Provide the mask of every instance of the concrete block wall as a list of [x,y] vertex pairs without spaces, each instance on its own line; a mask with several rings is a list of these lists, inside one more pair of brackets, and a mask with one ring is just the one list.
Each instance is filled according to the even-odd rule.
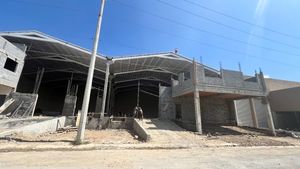
[[[258,96],[265,96],[265,92],[261,83],[257,80],[255,80],[258,77],[252,77],[254,80],[249,80],[250,76],[246,81],[242,72],[238,71],[229,70],[221,69],[221,73],[220,76],[212,77],[204,74],[204,69],[199,66],[197,70],[197,75],[198,79],[197,88],[198,91],[208,92],[225,93],[229,93],[245,95]],[[173,83],[172,87],[173,91],[172,92],[173,97],[177,97],[183,95],[193,92],[192,79],[187,79],[183,81],[179,79],[179,84]],[[178,76],[182,78],[182,74]]]
[[243,84],[244,81],[242,72],[229,70],[222,69],[221,71],[222,73],[222,77],[224,80],[224,82],[226,86],[235,86],[239,87],[243,86],[244,82]]
[[[0,94],[8,94],[12,89],[16,89],[21,73],[23,69],[24,64],[25,52],[20,49],[6,40],[4,38],[0,37]],[[7,58],[9,58],[17,62],[17,66],[15,71],[13,72],[9,70],[4,68]]]
[[205,97],[201,98],[201,112],[202,120],[203,124],[228,124],[230,121],[230,113],[229,106],[226,100],[222,98],[212,97]]
[[[207,124],[226,124],[230,123],[231,119],[230,110],[228,102],[224,99],[223,98],[211,97],[201,97],[200,99],[201,109],[201,113],[202,125],[204,126]],[[182,119],[180,120],[176,120],[181,126],[189,130],[195,131],[195,118],[194,103],[193,96],[191,95],[189,96],[184,96],[176,98],[174,98],[174,102],[175,104],[179,104],[181,107]]]

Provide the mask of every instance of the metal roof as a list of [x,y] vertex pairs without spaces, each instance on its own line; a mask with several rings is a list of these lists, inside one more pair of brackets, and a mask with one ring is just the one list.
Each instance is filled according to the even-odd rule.
[[[33,66],[27,66],[25,73],[35,72],[34,64],[41,66],[46,68],[46,72],[56,71],[58,72],[86,74],[88,70],[91,52],[88,50],[78,46],[50,36],[36,31],[24,31],[20,32],[2,32],[0,35],[11,42],[24,44],[28,45],[26,63],[31,63]],[[169,82],[172,75],[175,77],[181,72],[190,72],[192,65],[192,60],[172,52],[167,52],[165,53],[149,54],[130,56],[112,57],[113,64],[111,65],[110,70],[116,77],[114,82],[122,81],[135,80],[140,78],[158,80],[165,82]],[[107,59],[102,55],[98,54],[95,66],[95,78],[101,81],[104,77]],[[218,71],[209,67],[205,66],[206,72],[212,74],[218,74]]]

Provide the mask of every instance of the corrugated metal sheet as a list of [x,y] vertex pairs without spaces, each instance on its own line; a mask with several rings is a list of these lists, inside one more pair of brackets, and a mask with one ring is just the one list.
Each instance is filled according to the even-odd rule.
[[254,99],[254,102],[257,115],[258,124],[259,128],[268,128],[268,124],[267,111],[267,106],[264,104],[262,104],[262,100],[260,99]]
[[250,104],[248,99],[244,99],[246,100],[239,100],[235,101],[236,112],[237,120],[237,125],[240,126],[247,126],[254,127],[253,124],[253,122],[250,110]]
[[[245,126],[254,127],[252,118],[250,104],[249,99],[242,99],[244,100],[239,100],[235,101],[235,105],[237,118],[237,125],[240,126]],[[267,107],[266,105],[262,103],[261,99],[254,99],[255,108],[257,115],[258,124],[259,128],[268,128],[267,113]]]

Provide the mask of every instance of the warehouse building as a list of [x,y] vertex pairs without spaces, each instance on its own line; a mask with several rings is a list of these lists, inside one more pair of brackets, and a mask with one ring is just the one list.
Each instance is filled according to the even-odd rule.
[[[245,112],[236,111],[236,100],[247,99],[253,100],[254,98],[262,100],[262,104],[267,108],[262,120],[270,122],[266,126],[274,133],[274,129],[270,106],[267,98],[268,92],[262,71],[251,76],[245,76],[242,71],[227,70],[222,68],[217,70],[182,56],[175,52],[116,57],[110,57],[98,55],[96,61],[92,92],[89,110],[91,115],[98,116],[102,106],[105,106],[105,116],[130,116],[135,106],[139,105],[143,108],[145,118],[159,118],[172,120],[184,128],[202,133],[202,127],[208,124],[225,124],[234,125],[239,124],[238,118]],[[24,68],[20,75],[23,61],[20,57],[20,66],[14,74],[18,80],[12,81],[10,87],[15,93],[8,91],[0,93],[6,97],[6,101],[14,95],[22,95],[31,96],[31,110],[25,110],[21,113],[14,111],[16,115],[26,116],[32,111],[37,115],[60,116],[58,115],[73,116],[77,114],[81,107],[90,58],[90,51],[42,33],[34,31],[25,32],[8,32],[0,33],[1,39],[1,50],[11,53],[4,47],[3,43],[13,45],[16,51],[23,50]],[[255,119],[261,115],[256,111],[255,104],[250,104],[251,110],[248,118]],[[102,105],[104,83],[108,83],[107,99],[105,105]],[[106,74],[110,75],[106,82],[105,78]],[[15,43],[24,48],[18,49]],[[16,109],[22,100],[21,100],[15,105]],[[1,85],[6,85],[1,80]],[[5,60],[2,54],[0,58]],[[5,79],[2,75],[0,78]]]

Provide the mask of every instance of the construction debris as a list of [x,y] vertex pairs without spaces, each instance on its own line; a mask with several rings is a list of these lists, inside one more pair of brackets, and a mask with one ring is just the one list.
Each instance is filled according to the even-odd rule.
[[8,95],[4,104],[4,105],[1,106],[0,110],[0,114],[11,118],[23,118],[33,116],[34,111],[37,101],[38,95],[36,94],[29,94],[13,92]]

